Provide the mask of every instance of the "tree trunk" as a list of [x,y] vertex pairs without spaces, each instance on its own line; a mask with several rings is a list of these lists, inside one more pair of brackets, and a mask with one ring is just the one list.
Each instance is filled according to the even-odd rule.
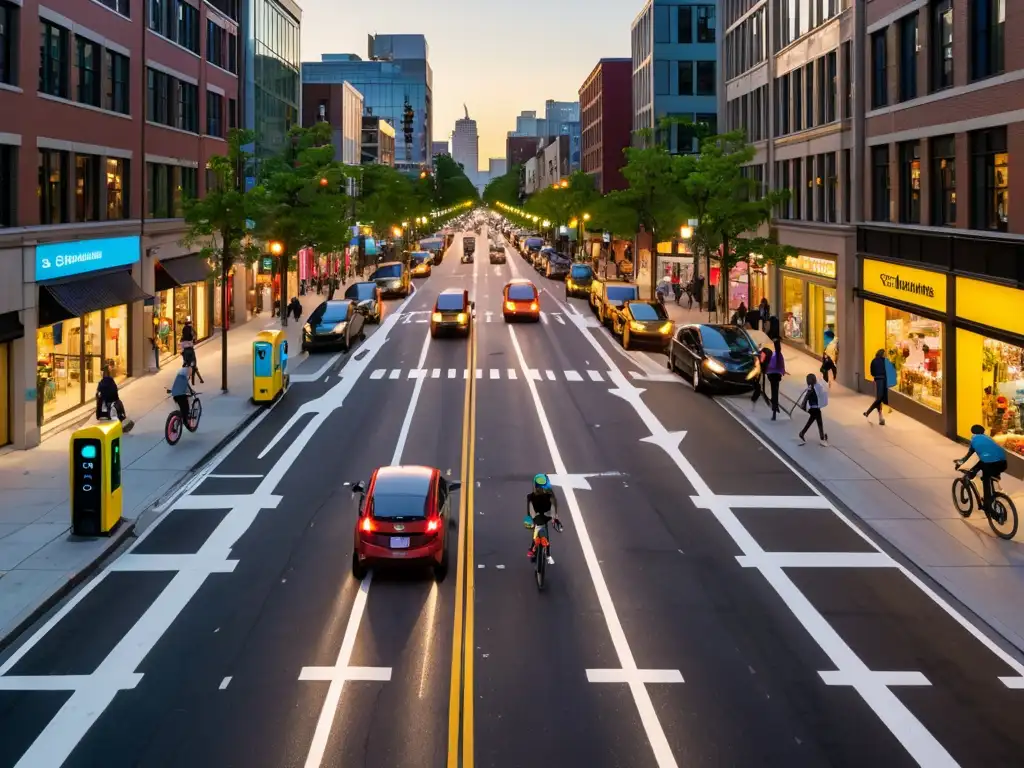
[[222,384],[222,392],[228,392],[228,316],[229,312],[228,303],[228,277],[230,265],[230,251],[228,243],[229,238],[225,236],[222,248],[221,261],[222,266],[221,273],[222,334],[221,364]]

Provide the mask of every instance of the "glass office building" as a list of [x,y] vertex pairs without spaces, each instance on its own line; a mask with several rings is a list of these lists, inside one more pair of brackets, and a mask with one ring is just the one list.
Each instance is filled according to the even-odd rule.
[[340,83],[346,80],[362,93],[364,98],[364,116],[371,116],[386,121],[395,129],[395,168],[415,173],[431,163],[432,119],[432,73],[429,65],[426,39],[421,35],[379,35],[370,37],[369,60],[364,60],[354,54],[323,54],[320,62],[302,62],[302,83]]
[[289,130],[300,122],[300,40],[301,8],[291,0],[245,0],[243,20],[244,38],[244,63],[245,69],[243,107],[243,127],[256,131],[255,153],[257,158],[272,156],[282,150]]

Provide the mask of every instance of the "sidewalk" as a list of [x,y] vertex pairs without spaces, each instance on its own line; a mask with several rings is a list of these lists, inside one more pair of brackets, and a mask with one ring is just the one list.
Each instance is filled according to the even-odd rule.
[[[137,424],[122,442],[123,521],[113,536],[87,539],[70,536],[68,441],[73,430],[93,420],[92,407],[66,422],[63,429],[47,434],[39,447],[25,451],[12,451],[0,456],[0,491],[6,500],[0,507],[0,645],[84,578],[133,531],[140,517],[258,414],[259,409],[251,403],[251,345],[257,334],[268,327],[280,328],[280,320],[265,313],[228,332],[228,393],[221,392],[221,341],[219,333],[196,348],[198,364],[206,383],[195,388],[202,393],[203,415],[199,432],[184,434],[178,445],[171,447],[162,434],[171,403],[165,390],[169,388],[178,364],[163,367],[158,373],[133,380],[120,391],[128,414]],[[290,368],[296,369],[305,357],[299,354],[302,321],[288,324]],[[326,296],[302,296],[303,318]]]
[[[819,447],[815,432],[802,447],[796,437],[806,418],[801,410],[772,422],[769,407],[751,405],[748,397],[721,400],[807,475],[815,479],[867,526],[1018,648],[1024,650],[1024,610],[1024,522],[1013,541],[996,539],[985,517],[977,512],[965,520],[954,510],[950,487],[955,475],[952,462],[966,453],[966,447],[895,411],[886,415],[886,426],[879,426],[875,414],[870,422],[862,415],[873,399],[833,382],[824,416],[830,447]],[[780,402],[788,412],[803,388],[806,373],[819,374],[820,361],[789,346],[783,348],[789,374],[781,381]],[[666,306],[674,323],[707,322],[708,314],[671,305]],[[1024,483],[1004,474],[1002,489],[1013,497],[1019,512],[1024,513]]]

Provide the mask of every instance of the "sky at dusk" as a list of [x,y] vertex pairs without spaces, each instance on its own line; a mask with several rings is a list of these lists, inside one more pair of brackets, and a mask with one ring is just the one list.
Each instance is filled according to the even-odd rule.
[[424,34],[427,39],[433,76],[434,140],[447,140],[466,103],[471,117],[478,121],[481,166],[486,170],[488,157],[504,157],[506,133],[515,128],[515,118],[522,110],[537,110],[542,117],[545,99],[578,101],[578,89],[599,58],[630,56],[630,25],[643,5],[643,0],[443,0],[367,0],[353,3],[334,0],[298,0],[302,8],[302,61],[319,61],[321,53],[355,53],[366,59],[367,34]]

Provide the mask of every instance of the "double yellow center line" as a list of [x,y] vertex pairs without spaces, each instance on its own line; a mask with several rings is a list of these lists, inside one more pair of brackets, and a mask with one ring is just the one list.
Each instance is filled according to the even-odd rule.
[[475,580],[473,518],[475,483],[475,434],[476,388],[475,384],[476,356],[475,322],[471,327],[469,342],[467,346],[467,366],[468,376],[466,380],[462,440],[461,478],[462,482],[459,510],[457,569],[452,649],[447,768],[474,768],[474,598]]

